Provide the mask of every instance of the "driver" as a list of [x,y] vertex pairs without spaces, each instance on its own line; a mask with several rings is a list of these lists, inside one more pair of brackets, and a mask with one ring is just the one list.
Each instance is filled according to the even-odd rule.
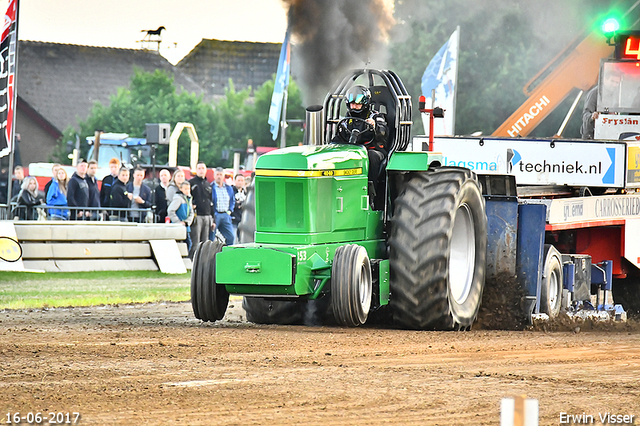
[[388,129],[385,115],[371,109],[371,94],[369,89],[363,86],[357,85],[350,88],[345,95],[345,100],[348,111],[345,118],[340,122],[336,134],[332,140],[333,143],[353,143],[362,145],[367,148],[369,163],[368,180],[376,182],[381,171],[381,165],[388,155],[387,147]]

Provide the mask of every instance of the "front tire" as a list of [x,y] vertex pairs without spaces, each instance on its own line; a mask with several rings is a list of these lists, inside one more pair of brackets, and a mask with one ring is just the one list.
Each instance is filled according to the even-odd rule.
[[206,322],[221,320],[224,316],[228,305],[229,295],[226,289],[223,285],[217,285],[215,279],[215,260],[216,254],[220,252],[224,244],[220,241],[216,239],[215,241],[206,241],[200,244],[194,255],[191,280],[191,301],[193,310],[195,317]]
[[372,300],[372,278],[371,267],[366,250],[361,246],[352,244],[337,247],[332,265],[331,278],[331,304],[336,322],[340,325],[350,327],[355,327],[366,323]]
[[408,173],[403,181],[399,182],[389,238],[391,303],[395,322],[400,326],[411,329],[436,329],[440,330],[469,329],[476,318],[481,302],[485,278],[487,234],[487,221],[484,201],[476,175],[468,169],[447,167],[421,172]]

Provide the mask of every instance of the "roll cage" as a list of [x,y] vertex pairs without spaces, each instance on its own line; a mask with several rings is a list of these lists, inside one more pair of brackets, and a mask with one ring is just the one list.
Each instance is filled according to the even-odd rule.
[[324,106],[326,117],[324,140],[329,143],[337,132],[337,126],[339,122],[346,115],[346,107],[344,101],[347,90],[355,85],[360,84],[369,88],[371,92],[371,102],[373,109],[386,115],[390,136],[387,147],[390,156],[394,151],[405,151],[411,139],[412,113],[412,104],[411,97],[398,76],[392,70],[357,69],[352,71],[338,83],[325,99]]

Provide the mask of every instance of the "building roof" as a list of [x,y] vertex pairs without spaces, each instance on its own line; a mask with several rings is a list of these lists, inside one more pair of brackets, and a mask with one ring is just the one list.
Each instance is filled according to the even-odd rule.
[[271,78],[276,73],[281,47],[281,43],[265,43],[230,41],[203,39],[198,45],[175,66],[180,70],[188,75],[206,91],[205,97],[211,99],[225,94],[230,78],[237,90],[241,90],[251,86],[254,90]]
[[28,41],[19,41],[18,72],[18,95],[44,118],[61,132],[69,125],[78,128],[78,122],[87,118],[94,103],[98,102],[108,106],[110,96],[115,95],[119,87],[128,87],[135,68],[139,68],[148,72],[152,72],[158,69],[165,70],[174,76],[174,82],[177,89],[192,93],[203,94],[203,89],[189,77],[176,68],[158,53],[147,50],[110,48]]

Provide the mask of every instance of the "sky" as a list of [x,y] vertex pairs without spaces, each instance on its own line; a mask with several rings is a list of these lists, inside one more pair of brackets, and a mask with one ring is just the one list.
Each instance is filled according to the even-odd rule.
[[[270,42],[282,43],[287,23],[286,9],[281,0],[49,0],[20,0],[19,21],[19,39],[28,40],[137,49],[142,47],[140,42],[146,33],[140,32],[165,26],[159,52],[174,65],[204,38],[226,40]],[[3,12],[9,0],[0,0]]]

